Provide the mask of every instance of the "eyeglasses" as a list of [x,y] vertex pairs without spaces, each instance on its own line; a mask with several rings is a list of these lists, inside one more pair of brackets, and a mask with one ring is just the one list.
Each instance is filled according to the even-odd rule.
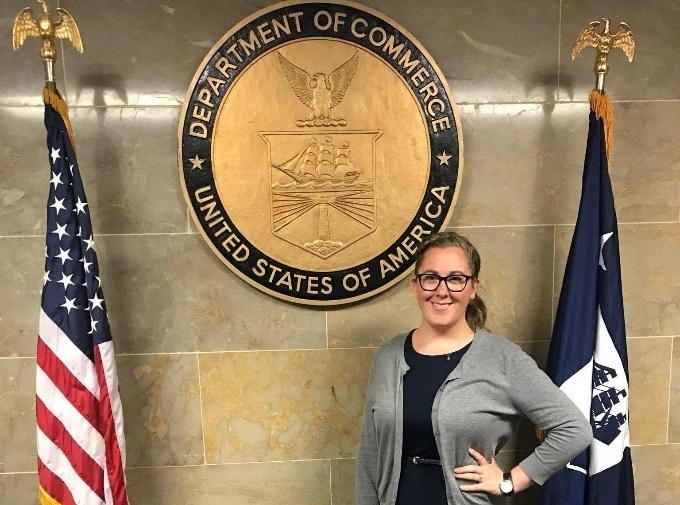
[[465,289],[469,280],[473,278],[473,276],[462,274],[454,274],[447,276],[441,276],[431,273],[415,274],[422,289],[426,291],[436,291],[443,280],[448,290],[452,292],[459,292]]

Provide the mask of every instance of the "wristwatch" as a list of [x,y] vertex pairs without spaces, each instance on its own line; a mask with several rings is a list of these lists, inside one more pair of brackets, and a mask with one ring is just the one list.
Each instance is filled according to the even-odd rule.
[[499,485],[500,490],[503,496],[508,497],[514,495],[514,483],[513,485],[512,477],[510,472],[505,472],[503,475],[503,479]]

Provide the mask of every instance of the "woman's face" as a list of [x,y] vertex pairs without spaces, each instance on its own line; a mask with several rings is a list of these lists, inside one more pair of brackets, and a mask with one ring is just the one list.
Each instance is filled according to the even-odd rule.
[[[423,324],[440,331],[469,328],[465,318],[466,309],[471,299],[475,297],[479,281],[471,278],[464,289],[459,292],[452,292],[448,290],[443,280],[434,292],[422,289],[418,280],[414,278],[412,284],[423,320]],[[431,273],[443,277],[458,274],[471,275],[472,271],[464,251],[458,247],[434,247],[426,251],[416,274]]]

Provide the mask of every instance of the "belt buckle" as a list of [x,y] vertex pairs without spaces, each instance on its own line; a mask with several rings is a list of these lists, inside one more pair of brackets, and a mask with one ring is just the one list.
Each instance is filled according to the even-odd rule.
[[422,459],[418,456],[414,456],[412,459],[413,464],[420,464],[421,460]]

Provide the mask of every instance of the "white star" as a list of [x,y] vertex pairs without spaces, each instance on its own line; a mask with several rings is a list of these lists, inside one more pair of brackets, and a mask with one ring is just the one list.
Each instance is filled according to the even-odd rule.
[[55,160],[60,158],[60,153],[59,155],[60,149],[56,149],[52,148],[51,153],[52,163],[54,164]]
[[57,188],[59,184],[63,184],[63,182],[61,180],[61,174],[54,172],[53,175],[52,179],[50,181],[51,184],[54,184],[54,189],[56,189]]
[[66,296],[65,299],[65,303],[60,306],[63,307],[67,309],[67,313],[70,314],[70,310],[72,309],[76,309],[75,302],[75,298],[69,300]]
[[49,207],[54,208],[55,208],[58,216],[60,210],[65,210],[65,206],[63,205],[64,199],[57,199],[55,195],[54,203]]
[[57,229],[51,233],[55,234],[55,233],[59,235],[59,240],[60,238],[60,241],[64,234],[65,235],[70,236],[66,231],[66,224],[62,225],[57,225]]
[[204,159],[200,159],[196,154],[194,158],[189,160],[192,164],[192,170],[198,169],[203,170],[202,164],[205,160]]
[[43,278],[43,286],[45,286],[45,284],[51,280],[49,276],[50,275],[50,271],[48,270],[46,271],[45,272]]
[[83,266],[86,273],[89,273],[89,270],[91,266],[93,263],[87,262],[85,258],[83,258],[80,260],[83,264]]
[[98,292],[97,294],[96,292],[94,298],[89,299],[90,302],[93,309],[98,307],[99,308],[103,310],[102,302],[104,302],[104,299],[100,299],[98,296]]
[[64,285],[64,289],[65,289],[70,285],[74,285],[74,284],[71,280],[71,276],[72,278],[73,274],[67,276],[65,273],[62,273],[62,279],[58,281],[58,283],[62,283]]
[[440,166],[446,164],[444,165],[449,165],[448,160],[453,156],[447,154],[446,151],[442,151],[444,152],[440,155],[437,155],[437,159],[438,158],[440,162]]
[[95,243],[93,238],[91,234],[89,239],[84,239],[83,242],[87,243],[87,247],[86,251],[87,251],[93,248],[94,244]]
[[76,204],[75,203],[77,215],[78,214],[81,212],[85,213],[86,215],[85,208],[88,205],[87,202],[81,202],[80,197],[78,197],[78,200]]
[[70,168],[71,175],[73,175],[73,170],[74,166],[72,165],[71,164],[69,168]]
[[62,260],[62,264],[65,263],[66,260],[72,260],[72,258],[70,258],[69,253],[71,251],[64,251],[60,246],[60,253],[55,256],[59,258]]
[[91,329],[90,333],[94,333],[96,330],[96,326],[98,323],[99,322],[91,318]]
[[609,233],[604,234],[601,236],[600,251],[599,260],[599,264],[602,268],[602,269],[606,271],[606,267],[605,265],[602,251],[605,244],[611,237],[613,235],[613,231]]

